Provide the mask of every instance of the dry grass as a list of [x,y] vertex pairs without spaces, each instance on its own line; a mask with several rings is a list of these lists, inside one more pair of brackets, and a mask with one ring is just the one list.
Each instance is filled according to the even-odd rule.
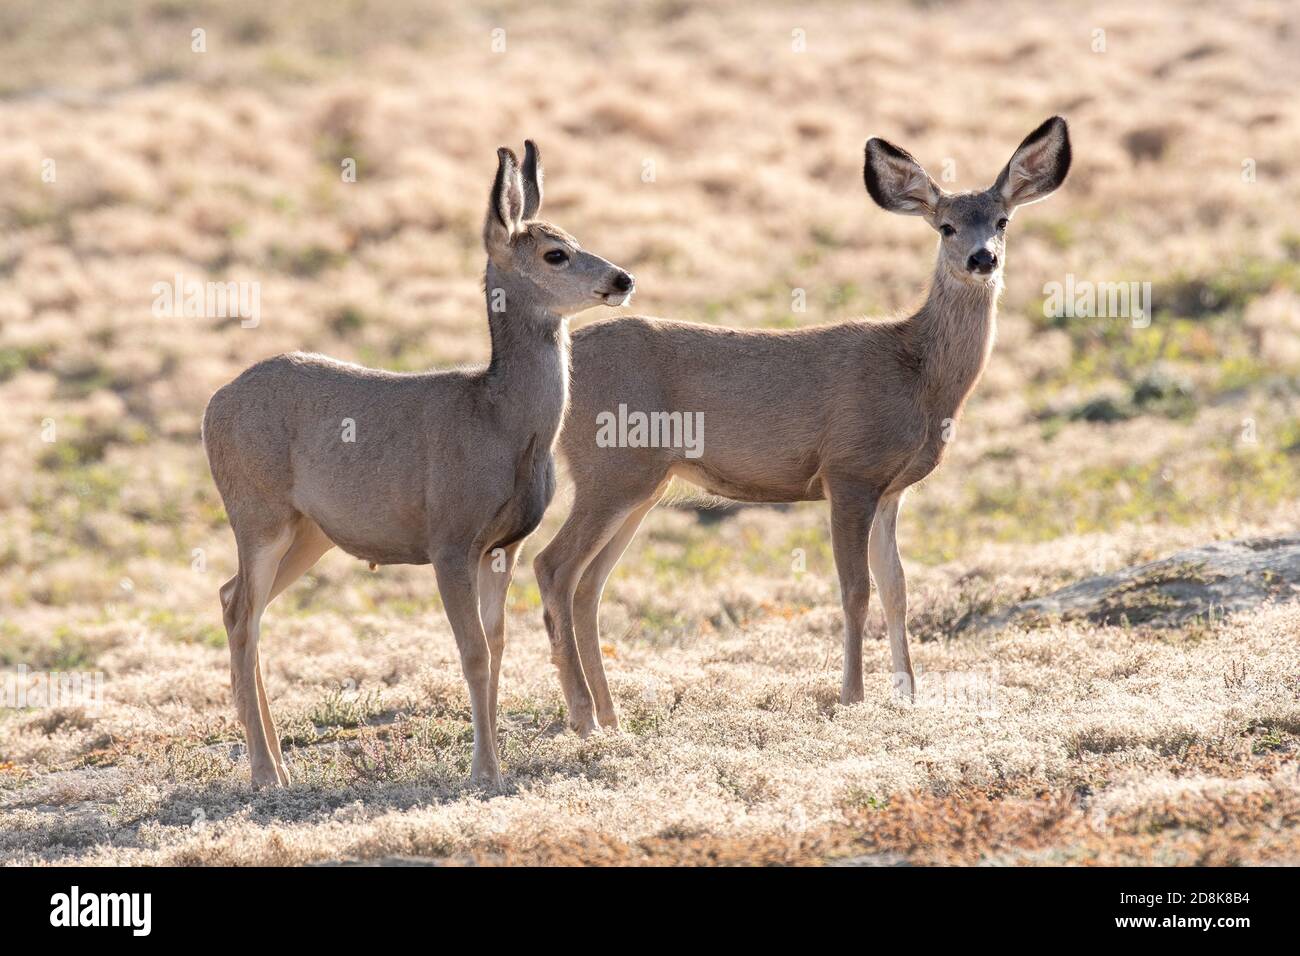
[[[488,14],[449,4],[314,4],[293,12],[255,3],[23,3],[0,12],[6,69],[0,98],[0,668],[102,671],[108,703],[98,718],[73,710],[0,711],[0,860],[11,862],[281,863],[419,856],[462,862],[810,862],[862,856],[930,862],[1297,862],[1300,611],[1294,603],[1172,632],[1058,624],[977,636],[962,624],[1030,593],[1215,538],[1292,531],[1300,514],[1300,231],[1284,214],[1300,200],[1297,42],[1283,3],[1059,6],[1024,4],[610,4],[558,12],[510,2]],[[564,718],[529,569],[516,577],[503,682],[505,793],[468,789],[470,725],[452,641],[427,568],[365,568],[335,553],[267,612],[263,660],[296,781],[290,792],[251,794],[232,707],[215,588],[233,570],[233,544],[196,437],[208,394],[256,358],[301,347],[397,369],[484,359],[478,230],[497,145],[535,136],[547,154],[547,212],[594,249],[638,273],[638,312],[740,325],[795,325],[900,309],[916,296],[930,269],[933,238],[921,224],[871,208],[859,176],[862,140],[874,132],[895,139],[936,170],[952,159],[960,188],[986,185],[1022,135],[1055,110],[1070,116],[1077,164],[1066,190],[1015,221],[997,351],[943,470],[911,495],[899,532],[911,582],[915,655],[924,671],[982,674],[997,690],[993,714],[955,703],[906,708],[887,699],[884,644],[869,642],[867,703],[837,707],[839,610],[823,509],[748,509],[714,524],[683,508],[656,511],[610,584],[604,615],[608,665],[627,732],[581,741],[558,731]],[[1044,319],[1043,284],[1066,277],[1153,282],[1157,316],[1148,330],[1114,320]],[[198,279],[260,281],[263,320],[154,318],[151,287],[180,273]],[[569,505],[562,497],[525,554],[546,542]],[[207,53],[190,52],[192,28],[207,29]],[[358,182],[342,183],[338,163],[356,158]],[[807,290],[808,312],[791,311],[794,288]],[[792,30],[806,30],[807,52],[791,51]]]

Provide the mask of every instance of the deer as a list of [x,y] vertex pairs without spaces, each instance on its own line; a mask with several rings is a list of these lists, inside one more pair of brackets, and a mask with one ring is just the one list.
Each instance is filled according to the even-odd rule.
[[555,491],[554,447],[566,410],[570,362],[569,317],[597,305],[624,306],[634,292],[633,274],[582,248],[570,234],[538,216],[543,200],[543,170],[539,149],[529,140],[521,167],[513,150],[500,148],[483,231],[487,260],[484,278],[491,356],[486,367],[409,373],[378,370],[297,351],[257,362],[213,395],[203,416],[202,437],[211,471],[235,535],[238,569],[218,591],[229,644],[234,703],[246,736],[254,788],[286,786],[291,782],[268,703],[259,661],[260,620],[268,604],[334,547],[375,565],[432,565],[469,691],[473,729],[472,782],[499,787],[501,779],[496,742],[498,683],[505,641],[505,602],[521,543],[536,529]]
[[[908,648],[906,583],[895,534],[904,493],[939,466],[954,425],[990,358],[1003,279],[1007,227],[1019,207],[1045,199],[1065,181],[1072,160],[1067,121],[1054,115],[1026,136],[988,190],[950,193],[942,189],[911,154],[879,137],[865,143],[864,181],[870,199],[888,212],[920,217],[939,234],[934,272],[922,304],[910,314],[880,321],[857,320],[790,330],[746,330],[626,315],[594,323],[573,333],[571,403],[559,446],[573,483],[573,507],[559,531],[534,561],[553,661],[558,670],[570,728],[585,737],[599,727],[617,730],[618,718],[602,662],[598,614],[605,583],[647,515],[675,477],[722,498],[759,503],[829,500],[832,544],[844,618],[841,704],[864,700],[862,644],[872,576],[880,592],[889,637],[894,691],[902,699],[915,701],[916,679]],[[671,440],[602,441],[600,420],[625,407],[646,414],[695,414],[704,427],[699,448],[685,451]]]

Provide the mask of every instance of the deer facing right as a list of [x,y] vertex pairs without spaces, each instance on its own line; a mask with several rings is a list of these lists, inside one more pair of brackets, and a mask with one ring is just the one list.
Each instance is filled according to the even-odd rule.
[[[505,639],[505,602],[518,550],[541,519],[554,490],[553,446],[565,413],[569,367],[567,317],[595,305],[623,305],[635,288],[632,274],[580,247],[572,236],[538,216],[544,195],[540,151],[528,140],[522,168],[512,151],[501,148],[482,235],[487,258],[484,282],[492,360],[485,368],[403,373],[371,369],[312,354],[292,353],[260,361],[214,394],[204,414],[203,443],[236,539],[238,571],[219,591],[230,646],[233,699],[246,734],[254,786],[287,786],[289,776],[260,669],[260,621],[268,604],[334,547],[374,564],[431,564],[457,645],[471,701],[474,742],[472,777],[489,785],[501,782],[496,740],[498,684]],[[355,426],[352,434],[339,434],[344,420]]]
[[[617,727],[618,720],[601,659],[597,612],[604,584],[645,517],[675,475],[723,497],[755,503],[828,499],[844,617],[842,704],[863,700],[862,640],[869,595],[868,566],[882,594],[896,690],[911,698],[916,685],[906,634],[907,592],[896,540],[896,521],[905,491],[939,465],[951,427],[984,369],[993,344],[1007,225],[1018,207],[1047,197],[1064,182],[1072,160],[1067,124],[1060,116],[1047,119],[1024,140],[988,190],[947,194],[907,152],[875,137],[866,143],[864,176],[868,194],[886,211],[922,217],[940,235],[934,273],[924,304],[908,317],[882,321],[855,321],[794,330],[743,330],[626,316],[593,324],[573,334],[570,409],[560,444],[575,486],[573,509],[557,535],[534,561],[550,638],[573,729],[584,736],[596,726]],[[597,441],[597,418],[621,406],[646,413],[664,410],[703,415],[705,440],[691,457],[672,447],[610,447]]]

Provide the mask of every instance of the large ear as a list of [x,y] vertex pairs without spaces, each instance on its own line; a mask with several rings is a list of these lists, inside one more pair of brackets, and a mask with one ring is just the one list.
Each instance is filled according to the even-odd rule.
[[886,210],[902,214],[927,216],[933,213],[942,194],[942,190],[911,155],[883,139],[873,137],[867,141],[865,149],[864,180],[868,191],[874,201]]
[[498,168],[492,189],[484,230],[485,242],[490,245],[502,241],[508,241],[511,235],[520,229],[524,204],[524,196],[517,158],[512,150],[502,147],[498,149]]
[[525,157],[521,173],[524,201],[522,219],[529,220],[536,218],[542,206],[543,194],[543,168],[538,148],[533,140],[525,140]]
[[1042,200],[1056,190],[1065,180],[1071,165],[1072,156],[1067,123],[1062,116],[1052,116],[1025,138],[998,177],[992,191],[997,192],[1009,208]]

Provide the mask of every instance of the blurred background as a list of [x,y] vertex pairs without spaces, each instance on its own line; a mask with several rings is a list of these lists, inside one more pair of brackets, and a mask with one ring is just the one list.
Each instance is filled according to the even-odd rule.
[[[1296,223],[1300,30],[1288,3],[1247,3],[1227,12],[1215,4],[806,4],[585,3],[579,6],[389,2],[11,2],[0,11],[0,281],[0,604],[11,610],[121,599],[120,578],[165,577],[197,547],[228,569],[232,547],[196,436],[209,394],[254,360],[289,349],[312,350],[397,370],[486,360],[480,228],[497,145],[537,138],[548,163],[546,214],[640,278],[634,312],[690,320],[775,328],[890,313],[918,300],[932,266],[933,233],[917,220],[883,214],[865,196],[860,173],[863,140],[881,134],[914,153],[948,189],[986,187],[1024,134],[1053,111],[1070,118],[1076,162],[1067,188],[1014,223],[997,352],[963,423],[952,461],[911,504],[926,513],[924,536],[904,524],[915,560],[950,561],[981,540],[1040,540],[1132,522],[1153,525],[1263,517],[1296,494],[1300,455],[1296,376],[1300,363],[1300,226]],[[1151,282],[1155,317],[1145,330],[1121,319],[1044,317],[1045,285],[1068,277],[1095,282]],[[185,279],[258,282],[262,321],[154,316],[154,283]]]

